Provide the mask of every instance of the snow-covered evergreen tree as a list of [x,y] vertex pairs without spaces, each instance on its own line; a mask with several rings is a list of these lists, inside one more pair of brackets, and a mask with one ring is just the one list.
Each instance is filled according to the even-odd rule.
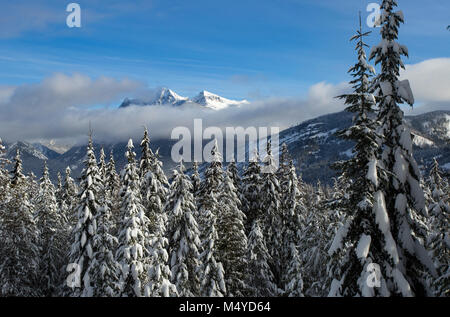
[[[76,279],[69,282],[72,296],[79,296],[88,297],[93,296],[92,281],[92,277],[89,271],[89,267],[93,258],[93,238],[97,231],[97,223],[95,217],[100,207],[97,196],[99,192],[99,188],[101,184],[91,135],[90,134],[86,158],[84,162],[85,166],[82,172],[80,186],[78,212],[78,221],[74,229],[74,239],[71,248],[67,270],[70,271],[69,277],[73,277]],[[76,276],[73,276],[74,266]]]
[[179,295],[176,287],[171,281],[171,272],[168,261],[169,261],[168,246],[168,239],[164,236],[164,232],[161,230],[157,230],[151,236],[150,246],[151,244],[150,253],[149,278],[149,282],[145,290],[147,296],[156,297],[175,297]]
[[283,230],[282,215],[281,192],[279,183],[275,173],[277,169],[275,165],[271,147],[271,142],[267,141],[267,154],[263,161],[265,168],[265,172],[262,176],[262,183],[260,193],[260,205],[259,207],[260,211],[258,217],[261,221],[262,229],[266,239],[266,244],[273,262],[270,263],[277,285],[281,286],[281,256],[280,252],[283,244]]
[[236,162],[233,158],[227,167],[227,172],[232,181],[232,183],[236,189],[239,200],[241,200],[242,186],[242,180],[239,174],[238,168],[237,167]]
[[[217,140],[211,151],[211,162],[205,171],[203,180],[201,186],[199,197],[199,211],[201,215],[205,210],[209,210],[216,216],[220,217],[220,209],[218,199],[220,194],[220,190],[223,182],[222,156],[218,149]],[[200,229],[205,230],[204,226]]]
[[65,171],[65,177],[64,179],[62,197],[61,196],[62,202],[60,203],[61,209],[61,213],[67,222],[69,233],[76,224],[78,220],[77,214],[78,200],[78,187],[74,180],[71,176],[71,170],[68,166]]
[[222,263],[218,260],[219,252],[216,244],[219,239],[216,228],[216,216],[208,209],[204,209],[201,215],[205,224],[206,224],[205,229],[204,238],[202,242],[202,252],[200,256],[202,266],[200,270],[200,280],[201,284],[200,295],[207,297],[222,297],[226,295],[225,272]]
[[65,263],[66,238],[64,222],[59,210],[55,194],[55,188],[50,179],[47,164],[45,161],[43,173],[40,183],[40,190],[36,205],[36,218],[37,224],[40,234],[40,244],[41,248],[39,272],[41,293],[45,296],[54,296],[62,284],[63,274],[61,270]]
[[428,238],[429,239],[428,244],[432,252],[432,257],[438,273],[438,278],[433,281],[434,296],[444,296],[448,297],[450,294],[450,248],[449,244],[450,238],[449,228],[450,210],[450,206],[447,201],[449,198],[444,191],[445,189],[444,181],[441,175],[438,162],[434,159],[427,183],[430,190],[431,201],[429,206],[429,210],[431,218],[431,224],[432,232]]
[[200,291],[199,267],[201,267],[200,252],[201,242],[199,236],[199,231],[197,223],[193,215],[196,208],[192,191],[192,185],[188,176],[184,174],[185,168],[181,161],[178,170],[174,170],[173,180],[170,189],[170,193],[165,208],[169,218],[168,234],[169,244],[169,253],[172,283],[176,285],[179,296],[200,296]]
[[6,167],[10,162],[4,156],[6,152],[6,148],[5,147],[2,143],[2,139],[0,137],[0,212],[2,212],[2,208],[1,205],[5,203],[7,200],[9,189],[10,182],[7,169]]
[[143,198],[143,202],[146,209],[147,216],[150,220],[150,230],[153,234],[161,225],[164,231],[167,221],[167,215],[162,211],[167,198],[169,184],[167,178],[162,169],[162,163],[159,159],[158,150],[154,154],[150,147],[150,140],[147,129],[145,129],[143,138],[140,145],[142,153],[140,163],[140,173],[142,181],[141,190]]
[[[290,292],[294,292],[293,296],[300,296],[300,294],[295,293],[300,285],[303,287],[303,280],[292,282],[295,274],[298,279],[301,275],[301,271],[294,274],[292,265],[298,265],[302,270],[301,263],[301,259],[296,248],[301,238],[302,217],[305,217],[307,213],[300,193],[298,180],[295,167],[291,160],[286,167],[284,165],[284,170],[280,176],[281,180],[282,209],[281,216],[282,243],[280,247],[280,276],[281,284],[286,290],[291,284]],[[299,258],[294,258],[295,255]],[[297,253],[294,252],[293,247]]]
[[393,263],[393,269],[392,274],[396,282],[391,288],[392,294],[413,295],[425,295],[428,291],[425,281],[430,273],[435,275],[435,270],[423,245],[427,232],[422,218],[427,216],[424,194],[420,186],[420,172],[412,153],[411,133],[408,127],[404,124],[403,113],[398,105],[404,103],[413,105],[414,99],[408,80],[399,81],[400,69],[404,67],[401,56],[408,56],[408,49],[397,42],[399,25],[405,21],[402,11],[395,11],[398,2],[394,0],[383,0],[381,7],[382,11],[380,20],[381,26],[381,42],[373,47],[370,55],[370,59],[381,65],[381,72],[376,78],[373,85],[379,109],[378,120],[381,124],[380,133],[383,137],[382,152],[379,164],[388,171],[388,180],[380,182],[380,188],[386,199],[386,211],[393,238],[391,249],[397,251],[398,257],[392,253]]
[[248,259],[248,275],[247,273],[248,284],[250,288],[250,295],[257,297],[265,297],[276,296],[279,291],[275,283],[275,278],[269,265],[272,260],[266,245],[265,239],[260,224],[260,220],[256,219],[253,224],[253,226],[249,236],[247,253]]
[[259,199],[260,198],[259,194],[261,186],[261,169],[259,161],[259,155],[256,149],[252,156],[250,159],[247,167],[244,171],[242,179],[242,194],[241,198],[242,208],[243,211],[246,216],[246,224],[245,224],[247,233],[249,233],[252,228],[253,224],[259,213],[260,202]]
[[116,256],[116,260],[120,263],[121,267],[120,274],[120,282],[121,288],[120,295],[124,297],[140,297],[145,295],[145,287],[148,283],[149,247],[149,240],[150,236],[148,231],[149,225],[149,220],[145,214],[145,209],[142,204],[140,180],[136,164],[134,148],[131,138],[128,143],[126,155],[128,162],[122,173],[121,206],[120,214],[121,216],[121,222],[119,232],[119,245]]
[[28,193],[27,179],[22,172],[22,163],[19,150],[14,160],[14,168],[11,175],[11,187],[9,188],[8,199],[3,206],[4,210],[0,210],[0,282],[1,280],[0,293],[1,296],[40,296],[38,285],[39,258],[40,254],[39,241],[39,233],[33,215],[34,211],[34,207],[29,198]]
[[97,225],[97,230],[93,238],[93,258],[90,264],[89,271],[91,276],[91,282],[93,289],[92,297],[113,297],[120,294],[119,274],[121,269],[120,265],[115,259],[114,253],[118,244],[118,239],[111,234],[111,223],[110,219],[111,215],[111,211],[107,203],[98,209],[95,217]]
[[[364,39],[370,32],[363,32],[360,20],[360,28],[352,40],[356,40],[356,50],[358,54],[358,62],[349,71],[354,78],[350,83],[353,87],[353,93],[338,97],[344,99],[347,106],[346,110],[355,114],[352,126],[338,133],[343,138],[353,140],[356,144],[353,151],[354,155],[350,160],[338,164],[344,175],[341,179],[352,178],[352,184],[343,192],[336,179],[332,207],[340,209],[345,215],[345,220],[334,238],[329,254],[332,258],[330,266],[330,275],[335,278],[332,285],[331,296],[386,296],[390,295],[385,282],[392,278],[392,271],[395,266],[396,255],[389,252],[390,246],[393,242],[391,232],[380,219],[382,210],[383,194],[378,189],[380,171],[378,165],[377,157],[378,145],[378,137],[375,131],[377,127],[373,119],[375,100],[369,89],[370,77],[374,72],[374,68],[367,63]],[[370,287],[367,282],[370,267],[374,262],[381,267],[380,288]]]
[[113,151],[111,151],[108,163],[106,169],[106,196],[109,201],[109,205],[111,210],[111,215],[112,233],[116,234],[118,230],[120,223],[120,195],[119,195],[121,187],[120,178],[116,170],[115,159],[114,161]]
[[201,186],[201,179],[198,170],[198,162],[196,161],[194,161],[192,167],[193,172],[192,173],[191,178],[191,182],[193,186],[193,192],[194,198],[198,199],[196,198],[198,197]]
[[247,269],[247,260],[246,255],[247,241],[247,237],[245,233],[245,215],[241,210],[241,204],[236,187],[234,186],[233,177],[235,171],[232,164],[229,164],[223,182],[220,188],[219,205],[220,215],[218,219],[219,239],[216,243],[218,250],[218,254],[216,258],[222,263],[225,271],[225,275],[227,296],[240,297],[246,295],[247,291],[245,276]]
[[23,169],[22,162],[19,149],[16,150],[16,155],[13,162],[13,169],[10,173],[10,181],[12,186],[15,186],[20,182],[25,179],[26,179],[25,175],[23,173]]
[[102,148],[101,146],[99,159],[98,166],[98,170],[100,178],[100,180],[101,178],[103,183],[106,178],[106,175],[107,167],[105,159],[106,158],[104,150],[103,146]]
[[95,221],[97,225],[97,229],[92,239],[93,257],[89,267],[89,273],[91,277],[91,283],[93,291],[91,295],[95,297],[111,297],[118,296],[120,292],[119,275],[121,267],[115,258],[115,252],[118,245],[118,239],[112,234],[113,230],[113,219],[111,211],[112,207],[112,199],[107,176],[107,165],[105,161],[105,153],[101,147],[98,167],[99,181],[98,201],[99,207],[94,215]]
[[57,172],[57,184],[55,188],[55,197],[58,204],[58,209],[61,210],[61,206],[63,193],[63,182],[62,177],[60,172]]
[[297,248],[293,242],[290,247],[291,247],[289,259],[289,264],[287,267],[286,278],[285,280],[287,284],[285,285],[284,292],[285,295],[291,297],[304,297],[303,290],[303,277],[302,273],[303,269],[302,266],[302,262]]

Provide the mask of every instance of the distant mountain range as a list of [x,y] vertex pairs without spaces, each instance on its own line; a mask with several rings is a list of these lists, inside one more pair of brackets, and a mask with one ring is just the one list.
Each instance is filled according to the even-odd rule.
[[215,110],[220,110],[232,106],[238,106],[250,103],[246,100],[231,100],[212,93],[207,91],[203,91],[193,98],[184,97],[167,88],[162,88],[157,91],[154,97],[147,100],[141,99],[132,99],[126,98],[118,108],[125,108],[131,106],[151,106],[162,105],[181,106],[189,104],[192,105],[196,105]]
[[[305,122],[280,132],[280,144],[286,143],[297,168],[306,182],[314,183],[318,181],[330,184],[335,173],[330,167],[333,162],[351,157],[353,144],[349,142],[336,137],[335,132],[351,125],[352,113],[340,112],[319,117]],[[411,127],[414,145],[414,155],[424,171],[428,169],[434,156],[436,157],[441,167],[450,174],[450,111],[438,111],[415,116],[407,116],[404,121]],[[43,162],[47,159],[51,174],[54,181],[58,171],[63,174],[66,167],[70,166],[73,171],[73,176],[78,178],[83,167],[83,162],[86,152],[86,145],[73,147],[65,153],[61,154],[39,143],[16,142],[11,144],[5,143],[7,150],[6,156],[10,159],[14,158],[17,148],[21,153],[25,172],[32,172],[40,178]],[[171,176],[171,171],[176,165],[171,159],[170,155],[172,145],[176,142],[171,140],[152,140],[151,145],[154,151],[159,148],[159,152],[166,172]],[[95,144],[95,152],[98,159],[100,148],[104,147],[107,158],[112,150],[118,168],[122,168],[126,163],[124,155],[126,142],[113,144]],[[140,150],[136,147],[137,158],[140,158]]]

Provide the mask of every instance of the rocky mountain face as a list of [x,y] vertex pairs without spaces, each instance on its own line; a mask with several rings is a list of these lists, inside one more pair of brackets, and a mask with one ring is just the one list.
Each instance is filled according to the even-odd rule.
[[[352,113],[340,112],[319,117],[280,132],[280,144],[286,143],[297,167],[298,171],[306,182],[315,183],[319,180],[323,183],[330,184],[336,172],[329,167],[335,161],[348,159],[352,154],[353,144],[337,137],[336,132],[351,125]],[[438,111],[415,116],[407,116],[404,121],[411,127],[414,145],[414,155],[425,173],[432,162],[433,157],[436,157],[441,167],[450,174],[450,111]],[[67,165],[72,169],[74,178],[79,177],[83,167],[83,163],[86,152],[86,145],[73,147],[62,155],[40,144],[32,144],[25,142],[18,142],[10,144],[5,143],[7,151],[6,157],[12,160],[18,148],[21,153],[25,173],[33,172],[37,177],[41,176],[43,163],[47,160],[51,173],[52,179],[56,181],[56,174],[59,170],[63,175]],[[159,150],[159,154],[167,174],[170,178],[171,171],[177,164],[171,160],[171,149],[175,141],[169,140],[152,140],[151,144],[153,151]],[[111,150],[113,152],[118,170],[126,164],[125,155],[126,142],[114,144],[95,144],[95,154],[98,159],[101,147],[103,147],[108,160]],[[139,160],[140,150],[137,146],[135,150]]]

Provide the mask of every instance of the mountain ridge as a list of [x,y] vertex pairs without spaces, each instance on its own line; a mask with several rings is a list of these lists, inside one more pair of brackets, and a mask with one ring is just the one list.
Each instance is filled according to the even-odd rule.
[[225,98],[213,93],[204,90],[192,98],[184,97],[179,95],[171,89],[163,87],[159,89],[153,97],[149,99],[135,99],[125,98],[119,107],[120,108],[125,108],[131,106],[157,106],[161,105],[182,106],[186,104],[192,104],[202,106],[202,107],[214,110],[221,110],[233,106],[238,106],[250,103],[246,100],[234,100]]
[[[350,126],[354,114],[346,112],[338,112],[314,118],[282,131],[279,136],[280,144],[286,143],[299,173],[306,182],[313,183],[319,180],[323,183],[330,183],[336,173],[329,167],[334,161],[348,159],[352,154],[353,144],[336,136],[335,132]],[[441,167],[446,167],[450,175],[450,111],[437,111],[418,115],[405,117],[405,123],[411,128],[414,146],[414,156],[424,172],[428,169],[432,162],[433,157],[436,157]],[[26,142],[17,142],[9,144],[5,142],[7,159],[13,160],[17,147],[21,150],[24,170],[27,174],[31,171],[40,178],[44,161],[48,161],[52,179],[56,181],[56,172],[63,174],[67,166],[71,167],[74,178],[79,177],[82,169],[86,152],[86,145],[74,146],[65,153],[60,154],[40,144],[33,144]],[[171,160],[171,146],[177,142],[173,140],[152,140],[151,145],[154,152],[158,149],[167,175],[171,177],[171,171],[177,164]],[[104,147],[107,158],[112,150],[119,170],[126,164],[125,155],[126,142],[107,144],[94,144],[96,157],[99,157],[100,148]],[[136,148],[137,160],[140,156],[140,150]]]

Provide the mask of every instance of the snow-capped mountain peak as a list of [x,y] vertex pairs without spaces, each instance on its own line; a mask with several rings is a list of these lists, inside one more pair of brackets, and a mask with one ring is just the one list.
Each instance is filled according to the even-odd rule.
[[188,101],[190,98],[180,96],[176,93],[170,89],[163,87],[157,91],[154,95],[154,97],[148,100],[138,99],[133,99],[125,98],[125,99],[120,106],[120,108],[124,108],[132,105],[141,106],[164,105],[180,105]]
[[183,97],[179,95],[170,89],[166,88],[162,88],[159,92],[157,97],[158,98],[154,100],[152,104],[157,105],[161,105],[168,104],[177,105],[188,101],[188,97]]
[[200,92],[197,96],[192,99],[193,102],[212,109],[216,110],[220,110],[228,107],[229,106],[239,106],[239,105],[248,103],[248,101],[244,100],[238,101],[225,98],[204,90],[204,91]]
[[132,105],[139,106],[165,105],[180,106],[189,103],[197,104],[206,108],[217,110],[225,109],[230,106],[237,106],[248,103],[248,101],[244,100],[239,101],[228,99],[204,90],[194,97],[192,99],[185,97],[179,95],[172,90],[167,88],[162,88],[157,91],[154,98],[150,100],[134,99],[126,98],[119,107],[124,108]]

